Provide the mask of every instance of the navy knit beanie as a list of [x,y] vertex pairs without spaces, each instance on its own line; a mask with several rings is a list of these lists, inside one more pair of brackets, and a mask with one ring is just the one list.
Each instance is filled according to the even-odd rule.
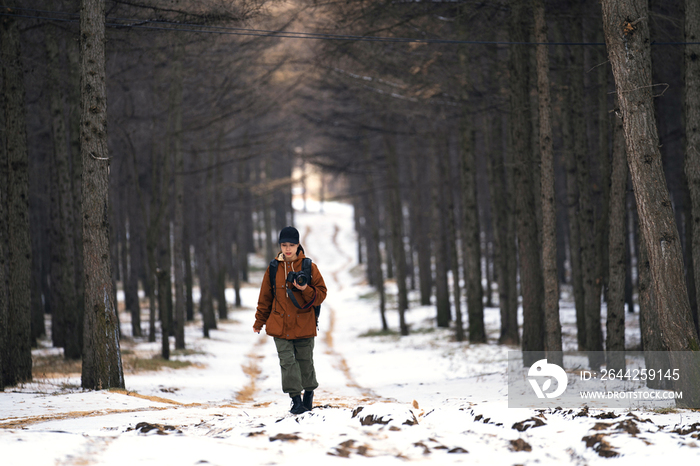
[[297,229],[293,227],[287,226],[281,230],[279,237],[279,243],[286,243],[299,244],[299,233]]

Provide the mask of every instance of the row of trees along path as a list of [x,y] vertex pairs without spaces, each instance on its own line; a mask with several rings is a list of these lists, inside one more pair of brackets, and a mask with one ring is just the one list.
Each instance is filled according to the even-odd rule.
[[[435,325],[454,328],[455,340],[485,343],[484,306],[500,307],[500,342],[527,350],[526,364],[563,348],[558,306],[561,289],[571,290],[575,302],[578,348],[590,352],[590,367],[623,367],[624,359],[603,361],[601,350],[625,350],[625,311],[640,310],[641,346],[647,350],[698,351],[697,305],[700,197],[698,28],[700,11],[695,3],[630,0],[585,4],[574,0],[491,2],[484,4],[405,2],[228,2],[178,0],[166,9],[154,1],[63,0],[32,11],[13,1],[2,14],[3,121],[0,266],[0,363],[2,387],[31,380],[31,348],[45,333],[44,314],[51,314],[51,339],[70,358],[83,358],[83,385],[88,388],[123,386],[116,288],[120,282],[133,338],[156,340],[159,319],[164,358],[170,355],[169,335],[175,336],[175,349],[185,348],[183,324],[195,317],[193,289],[198,284],[204,335],[228,314],[225,290],[232,283],[239,305],[241,283],[248,280],[249,254],[274,255],[276,231],[293,222],[292,187],[317,178],[321,197],[341,196],[355,205],[359,257],[380,297],[379,324],[388,331],[386,280],[397,280],[398,332],[407,335],[408,290],[418,289],[421,305],[436,305]],[[605,339],[601,319],[601,296],[608,302]],[[147,323],[143,329],[139,288],[147,301]],[[523,307],[522,332],[518,322],[518,295]],[[316,31],[311,41],[296,31]],[[264,31],[284,30],[284,37]],[[697,383],[693,373],[683,383]]]

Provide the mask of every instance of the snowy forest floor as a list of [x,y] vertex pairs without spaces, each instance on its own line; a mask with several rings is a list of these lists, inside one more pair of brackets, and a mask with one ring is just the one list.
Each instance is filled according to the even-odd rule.
[[[412,335],[381,334],[376,294],[365,283],[361,267],[357,265],[352,210],[347,205],[326,203],[321,213],[318,207],[294,214],[307,255],[317,263],[330,290],[322,311],[314,361],[320,385],[316,393],[314,410],[298,416],[289,415],[290,399],[281,392],[278,360],[272,338],[252,332],[260,281],[267,261],[257,257],[250,283],[242,289],[243,308],[229,311],[230,320],[221,322],[208,340],[203,338],[200,321],[186,327],[187,351],[173,353],[170,364],[149,371],[149,359],[156,367],[161,343],[148,343],[145,338],[127,338],[123,343],[126,390],[85,391],[80,388],[79,364],[65,368],[59,352],[46,341],[34,353],[36,361],[49,361],[49,366],[35,366],[34,382],[0,392],[0,462],[4,465],[112,465],[347,464],[402,464],[407,462],[491,464],[643,464],[644,460],[672,456],[675,462],[696,460],[700,452],[700,412],[674,408],[653,410],[577,408],[573,409],[508,409],[507,354],[517,348],[496,345],[500,316],[497,308],[485,309],[489,344],[455,343],[454,330],[434,328],[434,308],[412,304],[407,316]],[[561,306],[566,350],[575,348],[575,323],[570,301],[563,298]],[[628,347],[639,341],[636,314],[628,319]],[[121,314],[124,335],[130,335],[129,315]],[[399,327],[396,310],[388,312],[390,327]]]

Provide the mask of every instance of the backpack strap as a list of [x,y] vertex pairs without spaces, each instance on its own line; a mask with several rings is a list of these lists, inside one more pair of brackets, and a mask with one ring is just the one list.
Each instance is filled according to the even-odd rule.
[[275,259],[274,259],[270,262],[269,266],[270,282],[272,295],[272,299],[274,302],[275,296],[276,288],[275,284],[278,266],[279,262]]
[[310,279],[312,275],[311,273],[312,267],[311,269],[312,260],[309,258],[305,257],[302,261],[302,270]]
[[[312,266],[311,268],[312,260],[309,258],[304,258],[302,261],[302,270],[306,272],[309,277],[313,276],[311,272],[312,270]],[[317,327],[318,329],[318,322],[320,314],[321,309],[321,305],[313,306],[314,310]],[[315,295],[314,298],[311,302],[315,301]]]

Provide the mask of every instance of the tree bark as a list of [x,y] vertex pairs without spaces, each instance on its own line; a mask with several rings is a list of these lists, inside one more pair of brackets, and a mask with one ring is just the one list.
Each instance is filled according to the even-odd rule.
[[[425,221],[424,213],[430,211],[430,202],[431,198],[429,189],[414,189],[410,191],[412,196],[411,221],[414,233],[412,245],[415,249],[417,257],[418,277],[421,305],[426,306],[431,305],[432,285],[431,255],[430,228],[430,222]],[[412,150],[410,159],[412,183],[418,184],[425,178],[426,162],[431,163],[417,150]]]
[[[597,72],[598,84],[597,102],[598,106],[598,165],[600,180],[596,185],[600,186],[599,193],[602,203],[597,219],[596,232],[596,251],[598,251],[598,269],[596,275],[600,281],[600,288],[604,299],[607,292],[609,280],[609,240],[608,236],[609,228],[609,220],[611,173],[611,160],[609,146],[609,135],[611,124],[608,101],[608,78],[609,70],[608,66],[600,65]],[[594,52],[596,63],[606,63],[605,52],[601,47]],[[596,42],[604,42],[602,31],[596,31]]]
[[446,190],[446,201],[442,207],[444,213],[446,213],[447,231],[442,233],[446,235],[448,244],[450,244],[453,252],[449,256],[449,260],[446,265],[452,273],[452,281],[455,323],[455,340],[459,342],[464,341],[465,337],[461,306],[461,294],[457,232],[457,221],[455,213],[455,191],[452,180],[449,146],[446,142],[442,148],[441,152],[436,155],[441,177],[444,182]]
[[67,40],[66,45],[69,67],[69,123],[72,188],[73,204],[74,254],[75,277],[76,311],[81,345],[81,352],[84,345],[82,338],[84,334],[84,309],[85,302],[83,298],[85,293],[83,248],[82,191],[82,177],[83,165],[81,156],[80,139],[81,101],[79,44],[74,40]]
[[543,284],[536,209],[533,183],[535,158],[532,152],[531,116],[529,96],[528,59],[529,55],[527,45],[521,45],[528,41],[526,13],[528,4],[524,0],[512,1],[510,23],[510,40],[515,44],[510,46],[510,122],[512,151],[514,155],[514,175],[516,190],[516,216],[520,263],[520,277],[523,313],[523,326],[522,349],[526,354],[523,359],[523,365],[528,366],[544,357],[544,343]]
[[168,360],[170,356],[170,347],[169,343],[170,329],[170,313],[168,312],[167,297],[168,296],[167,289],[170,288],[170,275],[164,269],[158,269],[156,272],[156,277],[158,288],[158,296],[161,319],[161,355],[163,359]]
[[2,49],[3,92],[5,100],[5,147],[8,166],[7,178],[8,276],[9,280],[7,294],[8,301],[6,354],[5,365],[5,385],[9,386],[32,380],[32,368],[31,349],[32,345],[31,326],[31,262],[32,254],[29,225],[28,182],[28,160],[26,126],[25,88],[21,57],[19,29],[15,19],[7,16],[2,19],[0,41]]
[[[192,260],[190,234],[192,230],[190,225],[186,224],[183,227],[183,243],[182,248],[184,267],[185,304],[186,321],[194,321],[193,280]],[[185,205],[189,204],[187,196],[185,199]],[[184,211],[190,211],[186,207]]]
[[[685,128],[686,138],[685,171],[688,187],[691,208],[689,218],[686,223],[690,225],[691,235],[690,248],[692,252],[692,263],[688,265],[693,274],[695,295],[698,296],[700,291],[700,44],[696,43],[700,41],[700,5],[697,1],[685,0],[685,38],[686,44],[684,49],[685,67]],[[698,328],[697,314],[695,318],[696,332]]]
[[549,62],[547,40],[547,28],[545,17],[544,0],[533,0],[533,6],[535,25],[535,41],[539,44],[536,51],[539,115],[539,143],[541,159],[542,246],[542,257],[544,292],[545,344],[548,362],[563,365],[561,326],[559,315],[559,294],[557,262],[556,215],[554,180],[554,164],[552,130],[552,115],[549,74]]
[[[658,314],[656,311],[656,301],[651,274],[651,269],[646,246],[640,237],[639,244],[639,256],[638,260],[640,313],[639,318],[642,348],[645,355],[645,361],[648,368],[661,369],[665,370],[670,368],[668,357],[664,357],[668,348],[663,341],[660,330]],[[671,389],[672,385],[670,380],[659,378],[652,380],[647,380],[647,387],[657,389]]]
[[463,266],[465,271],[464,275],[467,297],[468,328],[469,342],[474,343],[485,343],[487,339],[484,322],[483,295],[481,265],[481,243],[478,199],[477,194],[477,180],[476,157],[474,145],[474,133],[472,127],[467,121],[468,115],[463,115],[460,131],[461,141],[461,185],[464,222],[463,251],[464,251]]
[[171,98],[172,128],[172,151],[174,170],[174,192],[173,251],[175,299],[174,309],[175,331],[175,349],[185,349],[185,334],[184,330],[186,315],[185,282],[185,256],[183,250],[185,246],[184,237],[184,159],[182,145],[183,135],[182,131],[183,105],[183,66],[184,48],[181,43],[177,45],[176,56],[173,62]]
[[609,275],[609,285],[607,297],[606,346],[607,369],[624,370],[626,366],[624,357],[625,345],[625,315],[626,245],[626,233],[625,218],[627,175],[627,170],[622,119],[616,117],[614,129],[613,157],[610,192],[609,225]]
[[[7,167],[7,155],[5,148],[4,141],[0,141],[0,391],[4,391],[6,376],[5,368],[8,367],[8,350],[7,346],[8,314],[8,296],[9,286],[7,278],[6,269],[7,262],[6,259],[7,236],[6,201],[7,193],[4,187],[8,185],[6,173]],[[4,110],[0,115],[0,127],[4,127],[5,121]]]
[[430,163],[429,167],[431,176],[432,207],[429,211],[431,215],[431,228],[430,233],[435,255],[435,285],[436,307],[436,323],[438,327],[448,328],[452,319],[451,314],[447,273],[449,266],[446,235],[444,234],[448,229],[447,220],[444,211],[446,202],[445,197],[445,182],[437,163]]
[[398,288],[398,306],[400,335],[407,336],[409,332],[405,317],[405,313],[408,308],[408,299],[406,263],[406,255],[403,238],[403,217],[401,197],[401,190],[399,170],[399,165],[397,157],[395,141],[392,140],[393,135],[387,134],[384,137],[388,167],[390,188],[388,194],[388,208],[391,221],[391,239],[396,267],[396,280]]
[[136,262],[137,240],[137,234],[134,222],[127,212],[127,207],[124,207],[122,212],[123,218],[122,222],[123,233],[122,237],[123,241],[122,249],[123,277],[123,283],[125,299],[125,309],[130,313],[131,317],[132,337],[142,337],[140,309],[140,303],[138,293],[138,282]]
[[[579,224],[580,242],[581,278],[583,286],[583,317],[585,325],[585,350],[589,352],[589,366],[596,371],[604,361],[602,357],[603,349],[601,319],[601,289],[597,274],[599,270],[595,239],[596,226],[585,128],[586,124],[584,108],[584,51],[582,47],[574,47],[571,54],[571,90],[572,98],[571,102],[574,158],[576,165],[579,210],[576,217]],[[581,6],[580,2],[575,2],[574,13],[571,25],[573,41],[583,42]]]
[[104,389],[114,387],[124,388],[124,381],[118,336],[116,300],[113,295],[109,240],[109,164],[106,127],[107,119],[105,70],[105,6],[102,0],[81,0],[80,20],[81,120],[81,152],[83,164],[83,231],[85,271],[85,304],[84,347],[82,371],[82,387],[89,389]]
[[[671,352],[670,356],[672,367],[682,367],[676,357],[683,351],[699,351],[698,337],[694,329],[683,269],[681,245],[674,217],[673,210],[663,171],[652,97],[650,46],[648,22],[648,6],[646,0],[603,0],[603,19],[606,42],[615,80],[618,100],[622,112],[628,163],[638,207],[642,237],[648,253],[656,306],[651,310],[657,315],[662,339]],[[676,403],[682,406],[692,406],[700,402],[697,388],[700,384],[700,373],[697,368],[688,367],[686,373],[673,388],[684,391],[684,398]]]
[[53,303],[54,316],[61,316],[62,327],[59,332],[63,337],[61,343],[64,349],[64,356],[68,359],[80,359],[82,355],[82,338],[76,304],[77,300],[75,278],[73,219],[73,197],[69,150],[67,143],[63,100],[60,88],[59,65],[59,51],[57,37],[52,26],[48,27],[46,44],[49,64],[48,71],[48,80],[50,92],[50,108],[52,120],[53,151],[55,172],[53,173],[56,183],[51,185],[57,187],[56,198],[57,216],[55,242],[52,246],[52,262],[51,267],[54,287],[58,288],[59,301]]
[[503,145],[502,138],[502,127],[500,115],[490,115],[487,120],[485,128],[485,139],[488,145],[488,155],[486,159],[487,174],[489,185],[489,192],[491,196],[494,239],[494,263],[497,270],[497,275],[501,324],[499,340],[499,344],[518,345],[520,341],[518,322],[517,277],[517,255],[513,216],[509,214],[511,194],[506,173],[508,164],[504,163]]
[[[370,268],[371,280],[379,293],[380,317],[383,331],[388,331],[389,327],[386,317],[386,296],[380,244],[379,219],[377,206],[378,202],[375,189],[374,175],[372,170],[366,170],[365,187],[367,193],[363,198],[365,206],[365,213],[366,227],[368,231],[368,267]],[[369,148],[365,147],[364,155],[369,167],[371,165]]]

